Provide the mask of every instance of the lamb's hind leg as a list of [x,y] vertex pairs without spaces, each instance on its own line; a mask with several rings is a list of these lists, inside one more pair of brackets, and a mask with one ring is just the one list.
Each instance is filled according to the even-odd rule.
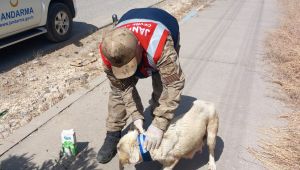
[[214,156],[214,154],[216,142],[217,133],[218,129],[218,125],[219,121],[217,115],[216,117],[210,120],[209,121],[207,129],[207,143],[209,150],[209,156],[208,169],[212,170],[216,170],[216,166]]

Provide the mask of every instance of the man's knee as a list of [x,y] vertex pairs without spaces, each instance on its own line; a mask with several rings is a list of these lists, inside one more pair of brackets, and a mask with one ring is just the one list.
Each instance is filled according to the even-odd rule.
[[126,121],[122,121],[121,119],[121,121],[111,120],[108,118],[106,122],[106,130],[111,132],[120,131],[123,129],[126,124]]
[[[108,110],[110,111],[106,120],[106,123],[107,131],[119,131],[123,129],[123,128],[126,124],[127,117],[126,112],[124,106],[121,105],[121,106],[115,108],[115,110],[111,109]],[[117,108],[119,109],[116,109]]]

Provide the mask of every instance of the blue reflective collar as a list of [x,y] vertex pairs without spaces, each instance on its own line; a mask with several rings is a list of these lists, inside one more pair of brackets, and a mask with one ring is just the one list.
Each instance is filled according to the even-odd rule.
[[140,151],[143,161],[152,161],[151,155],[150,155],[149,151],[146,150],[143,146],[146,136],[142,134],[139,134],[137,139],[139,146]]

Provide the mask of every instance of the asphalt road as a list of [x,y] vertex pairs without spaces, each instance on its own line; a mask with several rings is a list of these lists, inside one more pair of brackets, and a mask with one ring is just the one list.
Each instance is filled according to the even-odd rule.
[[[263,44],[266,33],[277,24],[276,19],[278,11],[275,0],[217,0],[208,8],[185,20],[181,25],[181,42],[180,61],[186,76],[186,84],[180,107],[177,112],[179,114],[187,110],[195,98],[215,102],[220,118],[220,126],[217,141],[216,151],[217,168],[226,170],[263,169],[259,162],[252,157],[247,150],[252,147],[256,148],[260,137],[259,129],[280,123],[275,121],[275,117],[285,109],[274,98],[273,87],[269,80],[270,75],[269,68],[263,61],[264,53]],[[57,157],[60,146],[59,135],[62,129],[75,128],[82,153],[76,162],[72,164],[71,169],[118,169],[118,162],[116,158],[106,165],[100,165],[95,162],[95,154],[103,142],[105,131],[105,121],[107,110],[108,82],[106,81],[80,98],[69,107],[64,110],[37,131],[17,145],[1,157],[4,169],[18,169],[18,167],[26,166],[32,168],[37,166],[46,168],[54,164],[53,160]],[[198,154],[191,160],[181,160],[175,170],[184,170],[207,169],[208,154],[206,148],[202,154]],[[138,86],[143,103],[147,107],[151,92],[151,83],[150,79],[139,81]],[[143,163],[126,169],[156,170],[160,167],[157,162]],[[145,114],[149,118],[147,110]]]
[[55,44],[50,42],[42,35],[22,42],[0,50],[0,73],[7,71],[19,65],[34,59],[39,52],[41,54],[57,50],[67,45],[74,43],[97,30],[98,28],[112,22],[111,15],[115,13],[120,16],[128,10],[134,8],[143,7],[147,7],[161,1],[159,0],[138,0],[134,1],[130,0],[116,0],[112,1],[100,0],[77,0],[77,15],[74,19],[74,23],[73,28],[71,39],[65,42]]

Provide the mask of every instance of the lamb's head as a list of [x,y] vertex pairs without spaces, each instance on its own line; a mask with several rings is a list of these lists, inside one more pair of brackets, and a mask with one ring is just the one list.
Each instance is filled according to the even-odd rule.
[[127,164],[134,164],[138,163],[142,161],[140,154],[138,142],[137,143],[138,131],[136,130],[129,132],[121,138],[117,146],[117,150],[119,158],[120,167],[122,167]]

